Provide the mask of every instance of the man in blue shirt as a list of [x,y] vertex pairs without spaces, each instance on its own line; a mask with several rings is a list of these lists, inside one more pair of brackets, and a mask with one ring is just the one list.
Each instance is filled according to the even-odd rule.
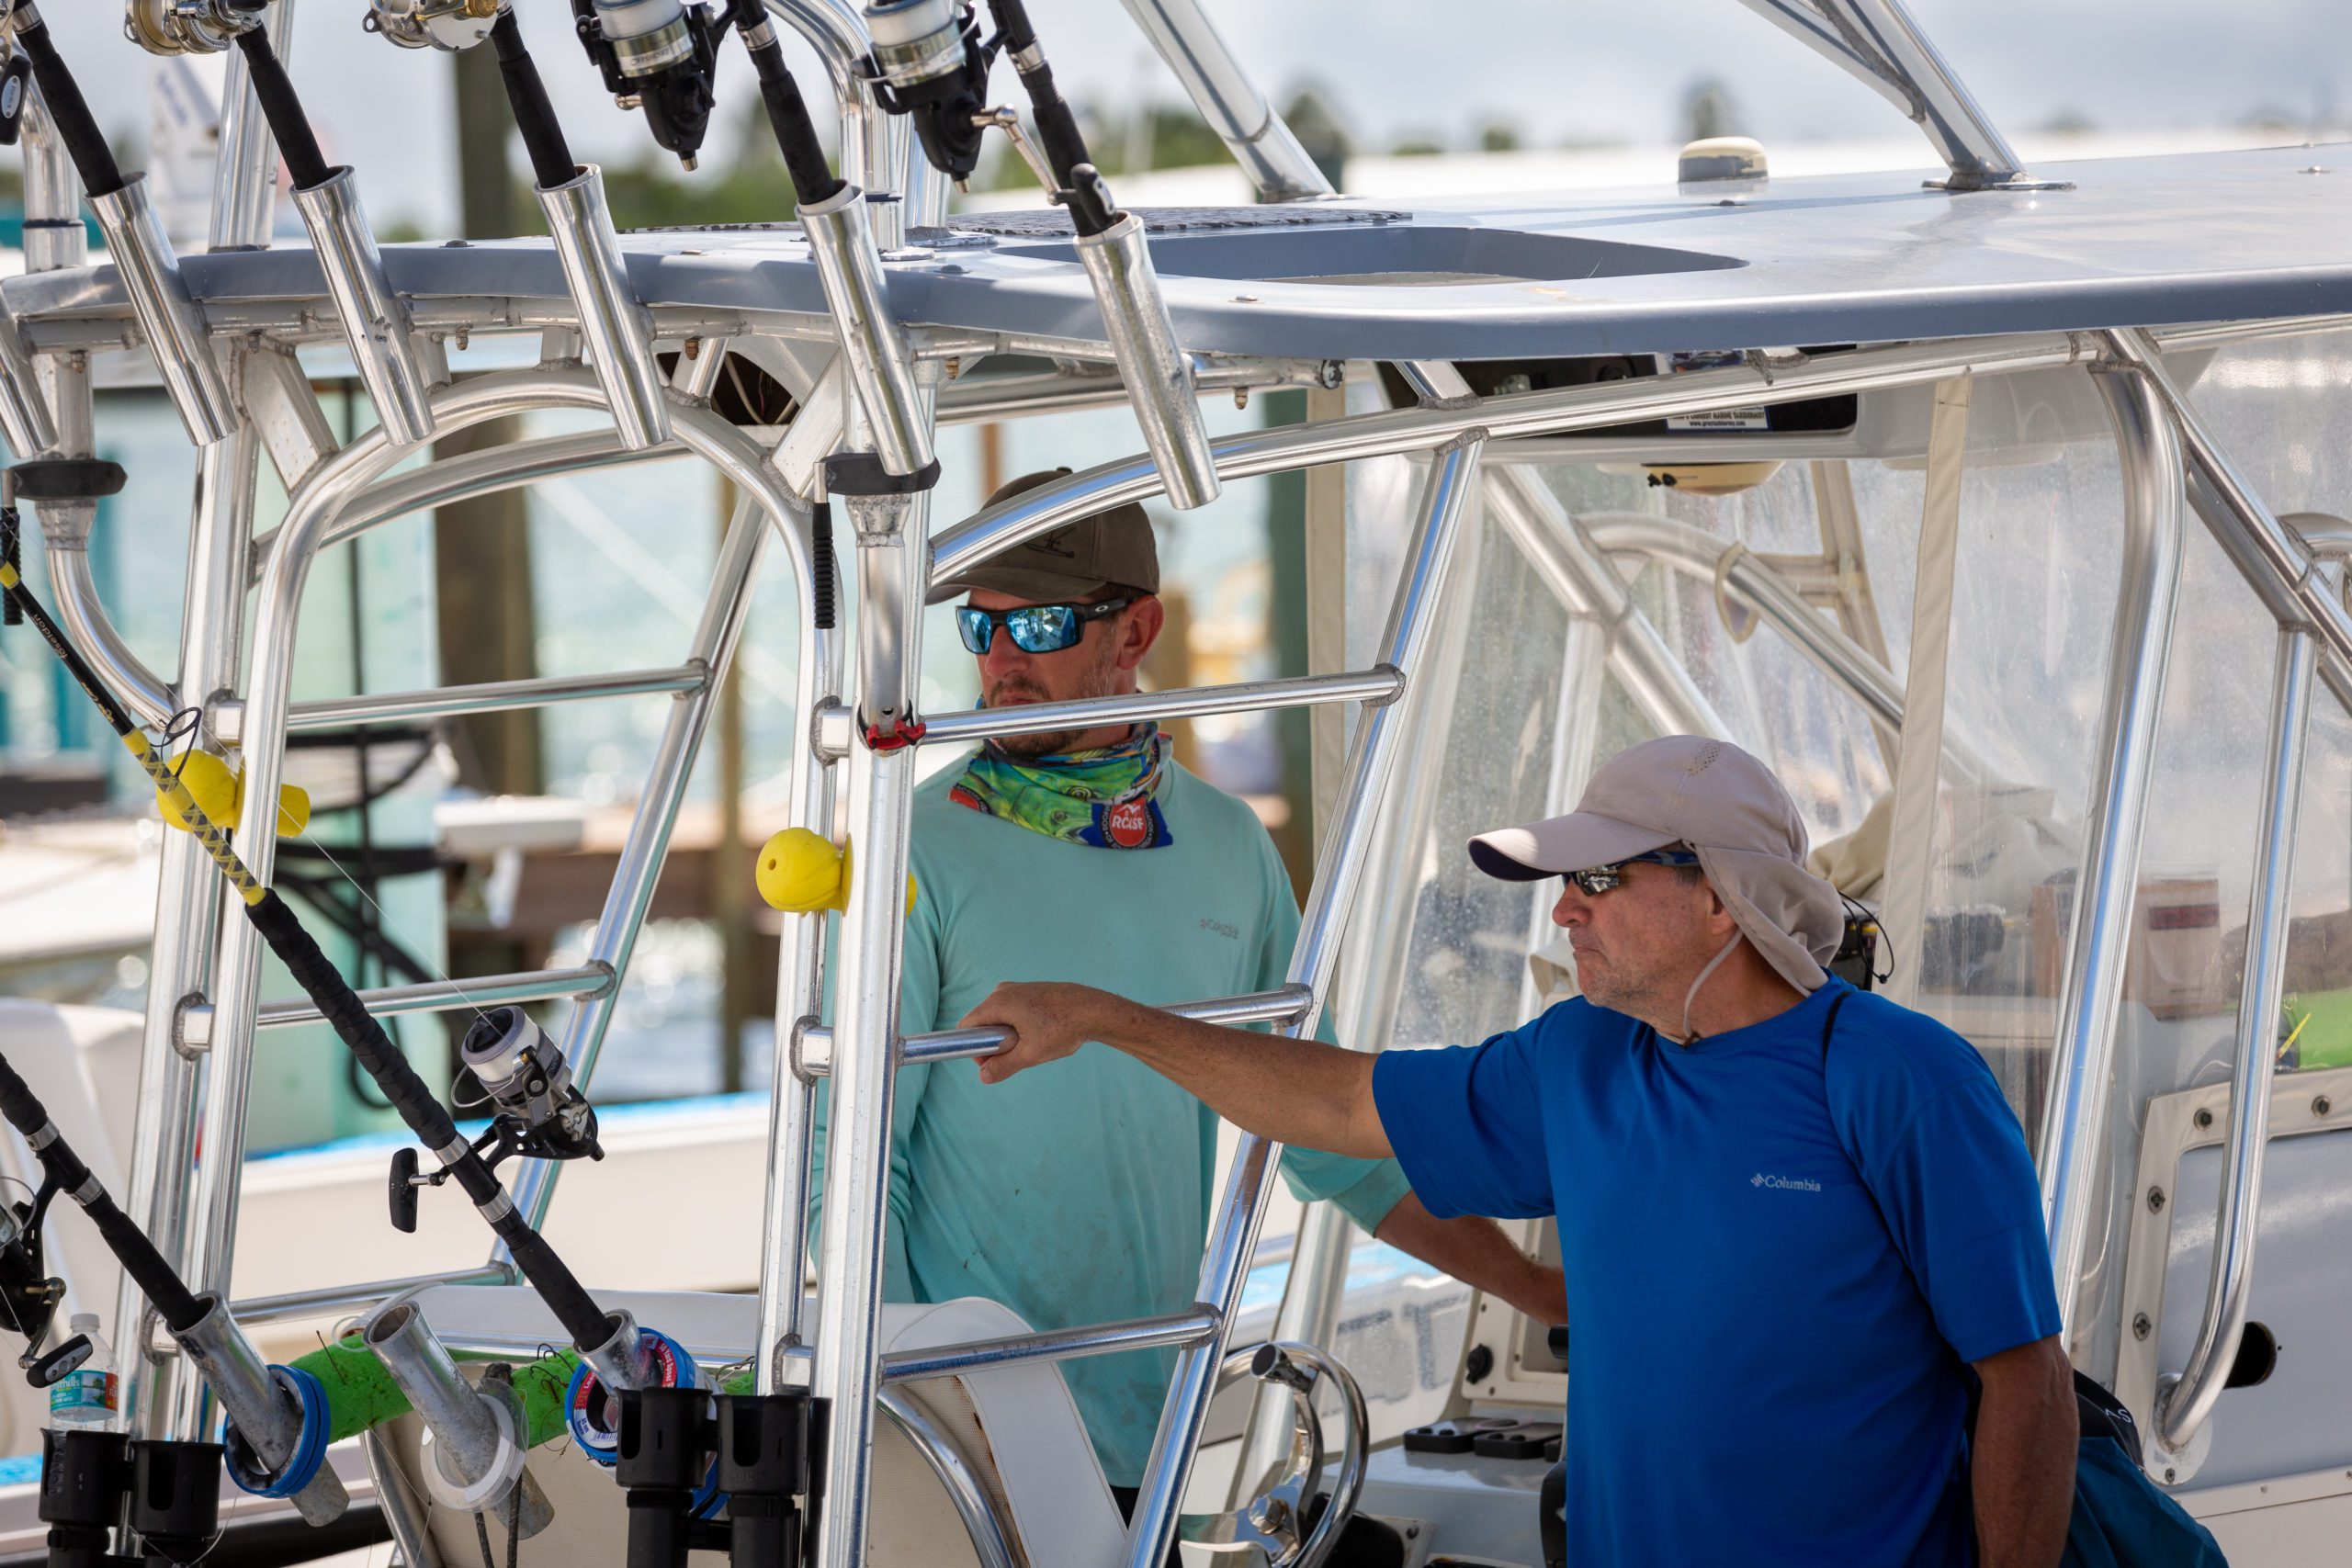
[[[1804,870],[1805,832],[1789,795],[1758,760],[1720,740],[1674,736],[1631,749],[1598,771],[1577,813],[1473,840],[1480,868],[1507,879],[1566,878],[1554,918],[1571,936],[1581,996],[1476,1047],[1360,1055],[1193,1023],[1080,986],[1003,986],[964,1021],[1010,1027],[1015,1039],[980,1069],[991,1083],[1098,1040],[1132,1055],[1261,1134],[1366,1157],[1393,1153],[1432,1213],[1557,1217],[1571,1318],[1566,1520],[1571,1563],[2048,1568],[2059,1559],[2070,1516],[2077,1423],[2032,1168],[2018,1126],[1980,1056],[1947,1028],[1825,975],[1843,923],[1836,892]],[[1963,1434],[1971,1373],[1982,1391],[1972,1438]]]

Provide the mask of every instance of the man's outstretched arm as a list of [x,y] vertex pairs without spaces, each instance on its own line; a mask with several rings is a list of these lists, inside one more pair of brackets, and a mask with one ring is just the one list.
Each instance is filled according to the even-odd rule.
[[1408,1191],[1374,1232],[1375,1237],[1485,1292],[1498,1297],[1545,1325],[1567,1322],[1563,1270],[1544,1265],[1520,1252],[1493,1220],[1471,1215],[1442,1220],[1431,1214],[1417,1196]]
[[1093,988],[1065,983],[1003,983],[961,1021],[960,1028],[1001,1027],[1013,1034],[1004,1050],[978,1062],[983,1082],[1000,1083],[1021,1070],[1067,1056],[1091,1040],[1127,1053],[1182,1087],[1238,1127],[1281,1142],[1362,1158],[1383,1158],[1393,1153],[1373,1100],[1373,1057],[1314,1041],[1258,1033],[1182,1019]]

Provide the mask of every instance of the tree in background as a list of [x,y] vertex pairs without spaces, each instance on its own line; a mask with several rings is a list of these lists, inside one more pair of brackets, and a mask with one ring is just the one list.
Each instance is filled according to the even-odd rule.
[[1344,166],[1353,147],[1321,84],[1310,80],[1299,84],[1282,113],[1300,145],[1335,190],[1344,190]]
[[1719,78],[1703,77],[1693,80],[1686,88],[1682,99],[1683,141],[1690,141],[1736,134],[1742,116],[1727,85]]

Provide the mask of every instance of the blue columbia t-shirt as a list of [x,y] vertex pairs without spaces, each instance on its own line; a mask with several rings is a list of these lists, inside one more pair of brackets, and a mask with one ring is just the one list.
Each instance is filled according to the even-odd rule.
[[[1683,1048],[1643,1024],[1578,998],[1476,1047],[1388,1052],[1375,1065],[1375,1098],[1385,1133],[1416,1192],[1437,1215],[1557,1216],[1572,1326],[1567,1410],[1567,1561],[1582,1568],[1623,1564],[1863,1565],[1960,1568],[1974,1558],[1963,1449],[1964,1364],[2057,1333],[2059,1323],[2035,1173],[2017,1122],[1975,1050],[1934,1021],[1833,980],[1785,1014]],[[1821,1035],[1831,998],[1846,995],[1838,1011],[1826,1077]]]

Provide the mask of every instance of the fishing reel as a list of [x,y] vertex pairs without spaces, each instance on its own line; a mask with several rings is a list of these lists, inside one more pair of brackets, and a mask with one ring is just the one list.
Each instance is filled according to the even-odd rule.
[[125,0],[125,33],[153,55],[215,54],[234,46],[235,38],[259,23],[260,15],[271,0]]
[[577,36],[619,107],[641,107],[656,143],[678,156],[684,169],[693,170],[716,102],[714,89],[718,36],[723,25],[701,0],[572,0]]
[[46,1270],[41,1228],[50,1203],[59,1188],[48,1179],[31,1201],[0,1205],[0,1310],[9,1328],[24,1336],[27,1343],[17,1360],[34,1388],[48,1388],[76,1370],[90,1355],[93,1348],[86,1336],[75,1335],[43,1355],[39,1350],[50,1331],[67,1287]]
[[503,0],[372,0],[362,26],[401,47],[411,49],[433,48],[454,53],[469,49],[488,38],[503,6]]
[[[574,1083],[571,1066],[556,1043],[517,1006],[493,1008],[479,1018],[459,1044],[465,1069],[476,1078],[493,1111],[488,1128],[469,1145],[493,1169],[502,1160],[517,1156],[555,1160],[603,1157],[594,1110]],[[441,1185],[450,1175],[449,1166],[421,1175],[416,1148],[401,1147],[393,1156],[388,1194],[393,1225],[406,1234],[414,1232],[419,1190]]]
[[889,113],[910,116],[927,159],[938,170],[961,183],[977,168],[986,124],[985,95],[993,55],[981,39],[973,7],[952,0],[877,0],[867,7],[866,20],[873,43],[869,74],[877,102]]

